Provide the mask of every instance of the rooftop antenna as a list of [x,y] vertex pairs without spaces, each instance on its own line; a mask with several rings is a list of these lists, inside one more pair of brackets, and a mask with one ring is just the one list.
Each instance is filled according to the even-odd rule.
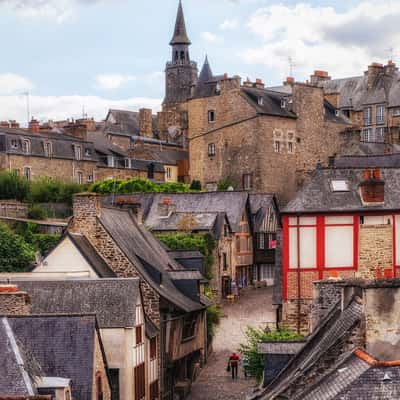
[[289,71],[289,76],[292,77],[293,77],[294,68],[296,65],[292,57],[290,56],[288,57]]
[[30,92],[28,91],[24,92],[23,91],[22,95],[26,96],[26,103],[27,121],[27,126],[29,126],[30,120]]
[[394,55],[394,50],[393,46],[392,46],[388,48],[387,51],[389,55],[390,58],[388,58],[392,61],[393,61]]

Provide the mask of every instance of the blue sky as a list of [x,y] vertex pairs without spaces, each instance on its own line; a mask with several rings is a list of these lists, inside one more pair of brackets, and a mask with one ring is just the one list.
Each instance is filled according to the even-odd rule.
[[[169,41],[173,30],[178,0],[0,0],[0,31],[2,55],[0,66],[0,119],[25,119],[25,101],[21,93],[30,90],[32,114],[41,119],[54,119],[80,116],[83,105],[89,114],[101,120],[109,107],[136,109],[141,106],[151,106],[155,111],[159,108],[164,92],[164,66],[170,55]],[[328,70],[333,77],[361,74],[370,61],[386,62],[392,46],[395,61],[400,50],[400,37],[394,22],[400,17],[400,1],[387,0],[375,1],[362,0],[332,1],[317,0],[300,2],[293,0],[183,0],[187,29],[192,42],[191,57],[201,65],[207,52],[214,73],[238,74],[244,78],[261,78],[269,85],[279,84],[289,73],[289,56],[293,59],[293,75],[299,80],[305,80],[315,68]]]

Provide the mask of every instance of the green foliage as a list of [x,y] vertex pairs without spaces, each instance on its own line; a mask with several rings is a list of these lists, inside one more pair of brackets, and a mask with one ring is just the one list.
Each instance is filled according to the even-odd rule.
[[15,199],[21,201],[26,199],[28,195],[29,191],[29,182],[25,178],[18,175],[17,172],[2,171],[0,174],[0,199]]
[[189,187],[187,184],[175,182],[167,182],[158,184],[146,179],[136,178],[132,178],[127,180],[115,179],[109,179],[95,183],[88,189],[92,192],[103,194],[120,194],[156,192],[166,193],[189,192]]
[[219,324],[221,316],[221,312],[220,308],[216,305],[211,305],[211,306],[207,308],[207,332],[208,342],[210,342],[214,336],[215,334],[216,326]]
[[200,181],[198,180],[193,180],[190,185],[189,189],[193,191],[200,191],[202,190],[202,186]]
[[19,235],[14,233],[5,225],[0,223],[0,272],[17,272],[24,271],[35,258],[35,250],[33,246],[25,242],[25,240]]
[[172,250],[197,250],[201,252],[205,258],[206,278],[210,280],[213,277],[211,272],[213,263],[213,251],[215,247],[215,242],[213,238],[208,234],[186,233],[168,233],[166,234],[158,234],[157,238],[168,247]]
[[29,208],[28,213],[28,217],[31,219],[39,220],[43,220],[47,218],[47,214],[45,209],[39,205],[38,204],[34,204]]
[[85,191],[85,187],[76,183],[66,183],[60,180],[46,177],[42,177],[31,182],[30,187],[30,191],[28,199],[29,201],[37,203],[48,203],[52,202],[57,203],[67,203],[70,205],[72,204],[72,200],[73,194]]
[[249,374],[255,377],[259,383],[262,378],[264,367],[264,356],[258,353],[257,347],[260,342],[269,341],[280,341],[287,342],[297,340],[301,340],[303,336],[287,329],[275,330],[264,330],[259,328],[247,327],[245,334],[246,338],[246,342],[241,344],[239,350],[243,356],[244,360],[246,360],[246,368]]
[[235,190],[238,186],[236,181],[230,177],[227,177],[227,178],[220,180],[217,185],[217,190],[220,191],[226,191],[231,187]]

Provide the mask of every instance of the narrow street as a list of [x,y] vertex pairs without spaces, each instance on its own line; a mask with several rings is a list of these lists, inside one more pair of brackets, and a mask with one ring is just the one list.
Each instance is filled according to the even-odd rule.
[[274,320],[275,316],[271,305],[272,299],[272,288],[264,288],[260,289],[247,289],[246,291],[235,304],[224,304],[223,315],[214,340],[214,351],[201,373],[198,379],[193,386],[189,400],[244,400],[248,392],[249,394],[256,384],[255,380],[249,378],[245,378],[242,369],[239,367],[239,379],[233,382],[226,369],[229,356],[233,350],[237,350],[239,346],[244,340],[245,336],[244,334],[247,326],[261,326],[265,327],[267,323],[271,324]]

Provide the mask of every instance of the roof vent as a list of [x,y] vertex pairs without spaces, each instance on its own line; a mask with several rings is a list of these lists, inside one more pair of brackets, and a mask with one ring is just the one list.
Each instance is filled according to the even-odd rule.
[[392,379],[388,372],[386,372],[383,377],[382,381],[384,382],[388,382],[392,381]]
[[362,202],[366,205],[373,205],[385,203],[384,202],[385,183],[382,179],[381,169],[377,168],[375,169],[368,169],[363,171],[363,179],[360,185],[360,190]]
[[349,190],[348,182],[345,180],[331,180],[331,188],[333,192],[348,192]]

